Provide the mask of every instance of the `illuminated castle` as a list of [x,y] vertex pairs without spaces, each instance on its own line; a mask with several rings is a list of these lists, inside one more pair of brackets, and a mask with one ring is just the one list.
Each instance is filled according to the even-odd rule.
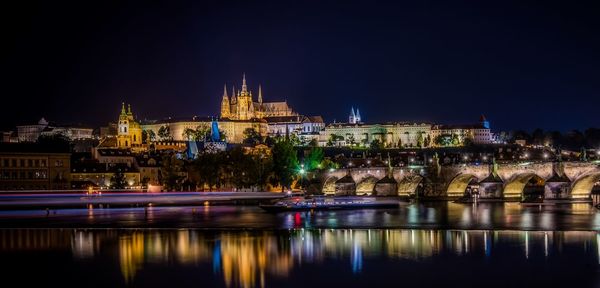
[[142,144],[142,130],[140,124],[136,122],[131,111],[131,105],[128,105],[127,112],[125,109],[125,103],[122,103],[122,108],[119,117],[117,139],[117,148],[129,148],[139,146]]
[[225,86],[221,106],[221,118],[227,118],[233,120],[249,120],[255,118],[261,119],[271,117],[294,116],[298,115],[288,106],[287,101],[279,102],[263,102],[262,91],[261,85],[258,89],[258,101],[254,103],[252,92],[248,90],[246,83],[246,79],[244,74],[243,78],[241,91],[236,92],[234,88],[230,98]]

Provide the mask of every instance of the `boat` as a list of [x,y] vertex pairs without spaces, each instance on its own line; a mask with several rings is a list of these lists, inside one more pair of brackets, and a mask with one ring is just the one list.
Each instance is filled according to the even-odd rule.
[[398,208],[402,202],[396,199],[380,199],[372,197],[357,197],[348,196],[344,197],[319,197],[309,198],[295,197],[288,199],[278,201],[273,204],[261,205],[259,206],[263,209],[270,212],[299,211],[314,210],[338,210],[361,209],[388,208]]

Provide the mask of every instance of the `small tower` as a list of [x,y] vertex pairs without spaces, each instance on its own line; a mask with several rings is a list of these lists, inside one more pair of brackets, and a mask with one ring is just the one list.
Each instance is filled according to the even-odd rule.
[[259,85],[258,92],[258,102],[261,106],[263,102],[262,91],[261,85]]
[[355,121],[356,123],[360,123],[362,122],[360,113],[358,107],[356,110]]
[[129,117],[127,111],[125,107],[125,103],[123,101],[122,105],[121,112],[119,116],[118,128],[117,139],[117,144],[118,148],[123,148],[130,147],[131,143],[130,139],[129,138]]
[[231,109],[229,97],[227,93],[226,85],[224,85],[224,90],[223,97],[221,105],[221,118],[229,118],[230,116],[230,109]]
[[486,129],[490,129],[490,124],[489,122],[483,114],[480,117],[480,125]]
[[356,124],[356,115],[352,106],[351,111],[349,117],[349,123],[352,124]]

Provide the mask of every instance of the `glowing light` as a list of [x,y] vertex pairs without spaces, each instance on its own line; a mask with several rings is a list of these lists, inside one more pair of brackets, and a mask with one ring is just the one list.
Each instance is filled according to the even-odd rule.
[[548,158],[548,154],[546,153],[544,153],[543,156],[546,160]]
[[203,204],[205,205],[203,206],[209,206],[210,205],[209,201],[205,201]]
[[487,161],[487,156],[483,156],[482,160],[483,159],[485,161]]
[[334,168],[330,168],[329,171],[329,172],[333,172],[336,170]]

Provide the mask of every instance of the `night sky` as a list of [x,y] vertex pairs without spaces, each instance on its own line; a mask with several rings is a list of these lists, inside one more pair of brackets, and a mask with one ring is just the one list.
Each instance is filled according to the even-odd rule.
[[8,129],[17,124],[34,123],[41,117],[63,123],[81,123],[97,126],[116,120],[122,101],[130,102],[138,118],[163,118],[169,116],[218,115],[224,83],[240,87],[244,71],[256,100],[258,83],[262,84],[265,101],[286,100],[296,111],[306,115],[323,115],[327,122],[346,121],[351,106],[358,107],[366,122],[403,121],[426,121],[446,123],[468,123],[476,121],[482,112],[488,117],[494,130],[529,129],[537,128],[565,130],[600,126],[600,6],[594,2],[566,1],[562,3],[516,1],[407,1],[401,4],[390,1],[279,1],[266,2],[244,1],[167,1],[163,2],[87,1],[68,2],[58,1],[15,1],[17,6],[2,5],[0,22],[3,41],[0,54],[1,128]]

